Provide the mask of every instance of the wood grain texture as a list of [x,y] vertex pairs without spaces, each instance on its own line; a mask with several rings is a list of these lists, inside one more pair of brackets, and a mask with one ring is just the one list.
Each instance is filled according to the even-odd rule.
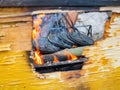
[[44,6],[48,7],[51,6],[55,7],[66,6],[71,6],[69,7],[74,6],[81,6],[79,7],[84,6],[119,6],[120,4],[120,0],[0,0],[0,7],[14,7],[18,6],[16,7],[23,6]]
[[[32,17],[28,16],[25,16],[21,17],[9,17],[1,18],[0,16],[0,23],[5,23],[12,22],[10,23],[17,22],[32,22],[32,18],[31,20]],[[5,15],[4,14],[4,16],[5,16]]]
[[88,47],[85,48],[83,54],[87,57],[89,58],[89,62],[93,64],[90,66],[89,64],[88,67],[86,66],[84,66],[84,70],[86,68],[89,68],[88,72],[93,72],[97,70],[98,70],[98,72],[101,70],[106,68],[106,70],[109,70],[111,66],[113,68],[118,68],[120,65],[120,56],[119,58],[120,54],[120,13],[112,13],[110,21],[107,22],[105,29],[105,34],[108,34],[104,36],[106,36],[105,39],[98,41],[92,46]]
[[[4,52],[0,52],[0,72],[1,70],[0,79],[0,89],[2,90],[6,89],[4,90],[99,90],[97,89],[102,90],[119,90],[120,88],[120,65],[119,63],[120,59],[116,60],[115,58],[119,58],[120,54],[120,44],[118,46],[117,42],[119,41],[120,42],[120,38],[115,37],[111,39],[111,38],[99,42],[98,47],[90,47],[90,50],[85,51],[87,52],[86,55],[89,56],[90,60],[87,62],[85,64],[82,71],[77,71],[61,72],[57,72],[45,74],[40,74],[36,73],[32,67],[31,68],[28,61],[28,57],[26,53],[27,52]],[[116,46],[112,48],[110,43],[116,44]],[[108,59],[102,56],[103,54],[108,57]],[[106,49],[105,46],[107,47],[110,46],[109,49]],[[112,51],[112,50],[118,50],[113,52]],[[110,54],[111,52],[112,54],[112,55]],[[111,57],[113,56],[115,56],[115,57]],[[108,44],[107,46],[105,45]],[[115,68],[114,66],[115,64]]]
[[0,34],[1,32],[0,43],[3,44],[10,44],[11,51],[12,50],[31,50],[32,44],[31,45],[31,40],[32,24],[32,20],[31,16],[27,16],[25,17],[21,17],[5,18],[0,18]]

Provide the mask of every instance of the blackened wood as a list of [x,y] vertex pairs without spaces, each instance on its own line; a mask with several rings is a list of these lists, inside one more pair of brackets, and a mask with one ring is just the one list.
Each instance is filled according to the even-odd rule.
[[38,6],[43,7],[41,6],[48,7],[50,6],[55,7],[60,7],[63,6],[61,7],[67,6],[71,6],[69,7],[73,6],[72,7],[74,6],[81,7],[83,6],[85,7],[89,7],[93,6],[91,7],[98,6],[119,6],[120,4],[120,0],[0,0],[0,7],[14,7],[29,6]]
[[[54,62],[54,58],[56,57],[57,58],[59,62],[64,61],[68,61],[68,57],[69,53],[68,55],[60,54],[54,53],[56,54],[50,54],[42,55],[43,60],[44,58],[45,63],[50,62]],[[82,56],[77,56],[77,58],[84,58],[84,56],[80,55]],[[70,57],[69,56],[69,58],[70,58]]]
[[[36,64],[32,58],[28,57],[28,59],[30,63],[35,70],[36,71],[40,73],[46,73],[58,71],[67,71],[74,70],[78,70],[82,69],[82,67],[84,63],[87,59],[86,57],[82,56],[80,57],[76,60],[74,60],[70,62],[66,61],[68,60],[54,63],[47,63],[40,65],[42,64]],[[53,54],[49,54],[47,55],[46,56],[48,56],[55,55]],[[30,54],[32,53],[28,52],[28,56],[32,55]],[[44,54],[44,58],[45,56]]]
[[46,64],[46,62],[54,62],[54,57],[55,57],[60,61],[66,61],[67,60],[67,56],[66,55],[58,54],[46,54],[48,55],[44,55],[42,56]]
[[37,72],[42,73],[46,73],[58,71],[67,71],[74,70],[78,70],[82,69],[82,68],[84,61],[88,60],[85,58],[80,58],[80,59],[72,61],[73,62],[64,61],[57,63],[47,64],[41,65],[33,64],[34,67]]

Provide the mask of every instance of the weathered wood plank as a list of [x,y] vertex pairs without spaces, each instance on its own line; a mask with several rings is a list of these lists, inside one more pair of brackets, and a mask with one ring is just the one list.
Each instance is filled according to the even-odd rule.
[[120,6],[116,7],[101,7],[100,9],[101,11],[110,10],[113,12],[115,12],[120,13]]
[[81,6],[79,7],[84,6],[119,6],[120,4],[120,0],[1,0],[0,3],[0,7],[14,7],[18,6],[16,7],[23,6],[44,6],[48,7],[51,6],[55,7],[66,6],[71,6],[69,7],[74,6]]
[[[32,22],[32,17],[29,16],[17,17],[18,16],[14,17],[8,16],[7,18],[7,14],[5,19],[5,17],[1,17],[0,15],[0,23],[4,23],[13,22],[11,23],[16,22],[28,22],[26,21]],[[5,15],[4,14],[4,16],[5,16]]]
[[12,51],[13,50],[31,50],[32,44],[31,45],[31,40],[32,24],[32,18],[31,16],[27,16],[25,17],[21,17],[5,18],[0,18],[0,34],[1,32],[0,36],[1,35],[0,39],[0,43],[4,45],[5,44],[9,44]]
[[11,44],[0,44],[0,51],[7,51],[11,50],[10,45]]

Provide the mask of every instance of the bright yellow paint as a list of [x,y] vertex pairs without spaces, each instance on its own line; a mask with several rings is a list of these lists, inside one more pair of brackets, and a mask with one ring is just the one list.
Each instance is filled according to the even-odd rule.
[[[120,37],[114,37],[98,42],[96,46],[91,47],[84,52],[89,59],[89,60],[83,68],[82,72],[81,72],[83,76],[82,76],[79,78],[63,79],[60,73],[52,73],[48,75],[57,75],[57,77],[51,78],[42,79],[38,78],[38,74],[34,73],[32,67],[29,65],[27,53],[23,51],[11,52],[0,52],[0,90],[120,90],[120,57],[119,59],[120,53]],[[85,52],[87,51],[87,53],[85,53]]]
[[[0,73],[1,71],[0,78],[0,90],[120,90],[120,68],[113,69],[109,71],[103,72],[98,72],[87,75],[81,77],[76,79],[77,78],[72,79],[74,78],[68,80],[64,80],[56,78],[48,79],[43,79],[37,78],[37,77],[32,71],[32,69],[28,62],[28,60],[26,52],[19,51],[21,52],[0,52]],[[96,68],[95,69],[96,71]]]

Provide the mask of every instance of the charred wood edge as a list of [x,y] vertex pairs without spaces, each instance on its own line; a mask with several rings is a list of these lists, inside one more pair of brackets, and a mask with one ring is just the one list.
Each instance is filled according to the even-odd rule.
[[60,61],[62,62],[48,64],[38,65],[34,63],[33,64],[35,68],[44,67],[48,66],[46,67],[57,66],[68,65],[73,64],[82,63],[88,59],[84,57],[85,58],[79,58],[81,59],[78,58],[77,60],[67,61]]
[[[50,63],[54,62],[54,56],[60,61],[64,61],[68,60],[68,55],[65,55],[64,52],[66,51],[78,57],[83,57],[82,54],[82,53],[84,49],[84,47],[76,47],[78,48],[65,49],[54,53],[48,54],[43,54],[41,58],[43,58],[45,63]],[[31,51],[31,58],[35,57],[34,56],[34,51]]]
[[84,64],[84,62],[88,59],[84,58],[80,58],[82,59],[75,60],[68,62],[70,61],[62,61],[58,63],[45,64],[41,65],[40,65],[33,63],[31,65],[36,72],[41,73],[47,73],[59,71],[70,71],[77,70],[81,70]]
[[120,4],[120,0],[0,0],[0,7],[21,7],[28,6],[29,7],[34,6],[47,7],[45,6],[49,7],[48,6],[52,7],[50,6],[55,7],[62,7],[65,6],[63,7],[67,6],[71,6],[69,7],[77,6],[75,7],[80,6],[86,7],[89,6],[119,6]]
[[[59,66],[64,65],[68,65],[72,64],[83,63],[83,62],[88,60],[86,57],[82,56],[76,60],[70,61],[63,61],[56,63],[47,63],[42,65],[36,64],[32,58],[30,58],[31,54],[31,52],[29,51],[27,52],[28,56],[29,63],[33,65],[35,67],[33,68],[46,67]],[[53,57],[53,54],[49,54],[52,55]],[[45,55],[44,56],[45,58]]]

